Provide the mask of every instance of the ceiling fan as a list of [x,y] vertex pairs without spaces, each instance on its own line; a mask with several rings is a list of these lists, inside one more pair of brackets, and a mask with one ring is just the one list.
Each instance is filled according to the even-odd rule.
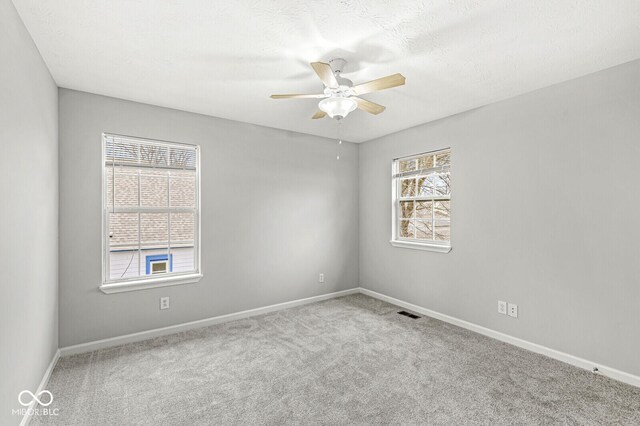
[[384,111],[385,107],[359,97],[360,95],[395,87],[405,85],[405,77],[398,73],[360,84],[354,86],[351,80],[341,77],[342,70],[346,64],[346,60],[338,58],[325,63],[321,62],[314,62],[310,64],[326,88],[322,94],[288,94],[270,95],[274,99],[304,99],[309,98],[324,99],[318,103],[319,110],[311,117],[317,120],[328,115],[332,118],[341,119],[357,108],[361,109],[369,113],[376,115]]

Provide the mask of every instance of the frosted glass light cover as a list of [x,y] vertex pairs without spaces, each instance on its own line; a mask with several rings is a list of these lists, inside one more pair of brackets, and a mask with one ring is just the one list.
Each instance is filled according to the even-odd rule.
[[319,104],[319,109],[323,111],[328,114],[332,118],[338,116],[344,118],[351,112],[357,108],[357,103],[352,99],[345,97],[331,97],[322,100]]

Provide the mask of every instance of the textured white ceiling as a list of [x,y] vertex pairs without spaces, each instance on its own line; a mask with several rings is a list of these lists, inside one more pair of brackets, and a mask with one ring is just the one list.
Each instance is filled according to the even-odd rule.
[[640,58],[640,0],[443,0],[421,1],[369,0],[241,0],[237,1],[203,0],[13,0],[59,86],[268,126],[335,138],[337,123],[329,119],[311,120],[317,100],[271,100],[271,93],[320,93],[322,86],[307,62],[342,57],[350,61],[345,76],[358,83],[401,71],[407,77],[407,86],[363,96],[388,107],[386,111],[376,117],[357,110],[343,121],[341,133],[346,140],[360,142],[639,58]]

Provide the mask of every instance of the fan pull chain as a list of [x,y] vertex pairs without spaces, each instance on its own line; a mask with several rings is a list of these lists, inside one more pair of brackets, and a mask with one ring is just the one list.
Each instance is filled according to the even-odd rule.
[[342,144],[342,141],[340,137],[341,121],[342,120],[338,119],[337,130],[337,142],[336,159],[339,160],[340,160],[340,148]]

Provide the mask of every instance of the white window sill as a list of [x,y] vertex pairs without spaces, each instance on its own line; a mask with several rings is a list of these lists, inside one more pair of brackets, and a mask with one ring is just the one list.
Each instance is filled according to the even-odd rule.
[[432,244],[426,243],[419,243],[407,241],[397,240],[390,240],[390,244],[395,247],[405,248],[418,250],[438,252],[441,253],[447,253],[451,251],[452,247],[447,245]]
[[108,283],[102,284],[99,288],[103,293],[110,294],[147,289],[170,286],[194,283],[198,282],[204,276],[199,273],[192,273],[194,274],[177,275],[159,278],[145,279],[115,283]]

